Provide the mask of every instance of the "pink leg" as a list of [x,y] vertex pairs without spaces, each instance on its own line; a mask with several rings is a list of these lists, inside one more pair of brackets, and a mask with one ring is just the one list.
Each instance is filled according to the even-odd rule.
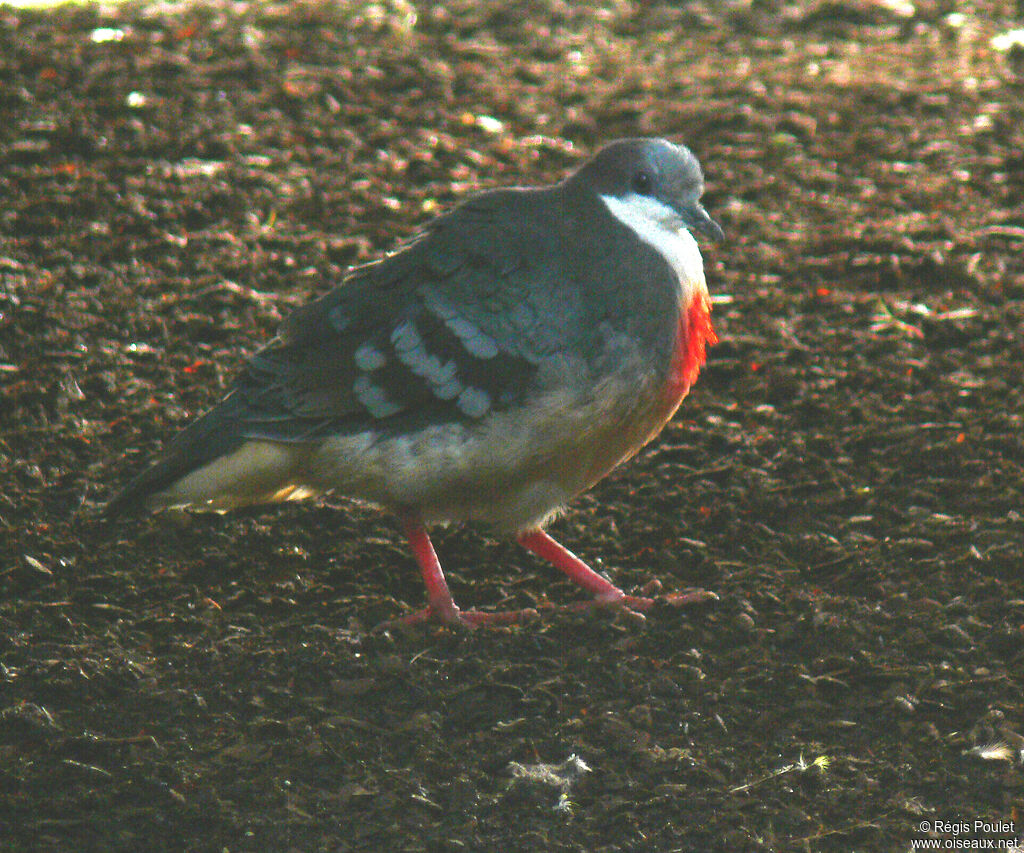
[[445,622],[458,622],[459,609],[454,601],[435,550],[425,528],[420,524],[405,523],[405,531],[417,562],[420,566],[428,597],[428,610],[435,616]]
[[518,542],[533,553],[552,564],[577,584],[595,595],[595,599],[600,603],[619,603],[626,597],[624,592],[606,579],[595,572],[578,557],[543,531],[537,530],[528,533],[520,534],[517,538]]
[[446,624],[468,626],[506,624],[524,621],[537,616],[536,611],[531,609],[516,611],[497,612],[461,611],[454,602],[438,558],[424,526],[418,522],[405,520],[404,527],[415,557],[420,567],[427,592],[428,604],[425,609],[396,620],[397,623],[412,624],[435,620]]
[[[518,542],[533,553],[552,564],[574,582],[595,595],[594,599],[582,606],[619,606],[631,611],[645,611],[653,606],[656,599],[644,596],[627,595],[622,590],[594,571],[578,557],[543,531],[537,530],[519,534]],[[716,594],[703,590],[696,590],[686,593],[680,593],[659,597],[662,601],[678,606],[716,599]],[[660,589],[660,583],[655,581],[643,588],[645,592],[657,593]]]

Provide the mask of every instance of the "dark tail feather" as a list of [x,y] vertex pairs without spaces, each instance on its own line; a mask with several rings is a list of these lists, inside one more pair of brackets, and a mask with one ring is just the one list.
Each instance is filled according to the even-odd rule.
[[220,404],[191,424],[172,439],[159,461],[141,472],[118,494],[103,507],[102,515],[107,518],[140,513],[151,508],[149,498],[167,488],[186,475],[241,445],[245,440],[239,429],[241,409],[244,405],[237,394],[231,394]]

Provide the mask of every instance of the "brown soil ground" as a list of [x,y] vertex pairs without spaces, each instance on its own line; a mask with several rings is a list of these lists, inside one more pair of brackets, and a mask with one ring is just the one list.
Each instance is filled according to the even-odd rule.
[[[1024,826],[1024,479],[1024,50],[996,50],[991,37],[1024,25],[1021,3],[857,0],[575,4],[551,0],[411,5],[396,0],[339,9],[313,4],[0,11],[0,849],[14,851],[896,851],[929,837],[945,842],[1008,838]],[[668,591],[697,585],[718,591],[716,604],[654,611],[645,624],[555,611],[529,626],[461,634],[440,628],[372,635],[367,628],[421,604],[424,589],[392,519],[345,503],[103,523],[94,511],[184,423],[223,396],[239,366],[294,306],[338,283],[348,265],[377,257],[430,216],[478,187],[553,181],[611,137],[658,134],[689,143],[706,164],[709,206],[729,238],[704,250],[721,342],[675,422],[641,458],[585,496],[552,532],[630,589],[660,577]],[[457,529],[436,537],[459,603],[480,608],[572,601],[580,594],[516,546]],[[922,829],[922,820],[1015,821],[1008,830]]]

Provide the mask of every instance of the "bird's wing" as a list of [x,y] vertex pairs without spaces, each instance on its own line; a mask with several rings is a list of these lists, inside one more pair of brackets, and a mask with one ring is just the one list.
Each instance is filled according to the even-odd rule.
[[142,508],[149,497],[194,471],[241,448],[250,438],[303,444],[333,435],[372,431],[399,435],[430,424],[479,422],[489,414],[519,405],[533,392],[545,388],[545,377],[573,345],[572,288],[565,286],[564,267],[536,262],[537,257],[551,256],[553,231],[539,226],[543,218],[530,215],[541,191],[496,191],[478,197],[431,223],[409,246],[379,262],[355,270],[341,286],[294,313],[282,325],[278,338],[253,356],[226,399],[172,439],[159,461],[139,474],[105,509],[107,516]]
[[375,428],[404,430],[411,424],[478,420],[493,412],[519,404],[536,384],[539,365],[567,343],[558,319],[571,314],[571,307],[555,303],[566,298],[557,266],[531,263],[553,238],[519,208],[531,206],[530,191],[499,191],[478,197],[439,220],[403,251],[355,271],[343,285],[295,313],[283,324],[278,340],[254,356],[233,392],[245,404],[236,411],[244,437],[300,442],[333,433]]

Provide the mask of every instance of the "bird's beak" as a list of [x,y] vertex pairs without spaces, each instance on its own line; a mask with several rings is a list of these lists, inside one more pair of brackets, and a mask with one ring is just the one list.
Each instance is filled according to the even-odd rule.
[[687,228],[698,231],[712,240],[720,240],[724,238],[724,232],[717,222],[710,216],[701,204],[695,203],[684,207],[681,213],[683,221]]

